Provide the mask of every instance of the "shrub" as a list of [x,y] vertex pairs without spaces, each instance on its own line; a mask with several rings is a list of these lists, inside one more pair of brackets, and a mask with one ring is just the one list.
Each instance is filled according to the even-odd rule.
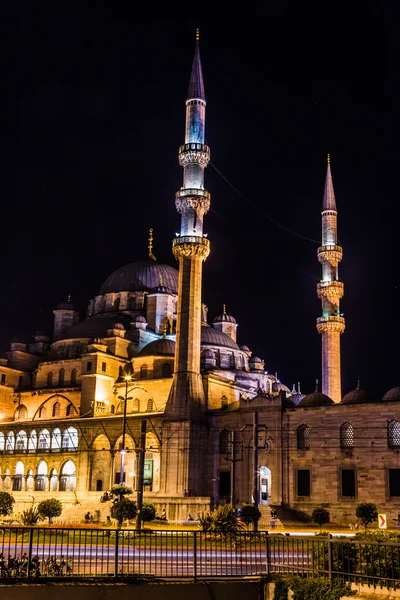
[[115,496],[118,496],[121,500],[124,496],[128,495],[131,495],[133,492],[131,488],[123,484],[118,484],[111,487],[111,494]]
[[118,524],[118,528],[121,528],[123,521],[127,519],[132,519],[136,517],[137,513],[137,507],[136,502],[125,498],[114,502],[111,508],[111,517],[117,520]]
[[321,507],[319,507],[315,509],[314,510],[311,517],[313,522],[319,525],[321,531],[321,526],[330,522],[330,515],[329,511]]
[[356,517],[362,521],[364,527],[366,533],[367,526],[378,518],[378,512],[376,504],[372,503],[359,503],[356,508]]
[[295,577],[290,580],[290,587],[293,591],[293,600],[340,600],[344,596],[350,596],[355,595],[351,588],[351,584],[335,579],[331,581],[327,581],[319,579]]
[[32,526],[37,525],[37,524],[41,518],[41,516],[37,507],[32,506],[27,509],[23,510],[21,514],[19,516],[19,521],[24,525],[28,526]]
[[7,516],[11,514],[13,510],[13,506],[15,502],[14,498],[10,493],[6,492],[0,492],[0,515],[3,516]]
[[229,503],[218,507],[218,509],[212,513],[208,513],[205,517],[201,517],[200,521],[203,531],[210,531],[219,532],[223,534],[235,533],[243,527],[239,520],[235,510]]
[[253,524],[258,521],[261,517],[261,513],[259,509],[253,505],[246,505],[241,508],[240,519],[249,527],[250,524]]
[[141,515],[141,521],[144,522],[149,522],[154,520],[156,515],[156,510],[153,504],[149,502],[143,502],[142,506]]
[[49,523],[51,523],[53,518],[61,515],[62,511],[62,503],[58,499],[53,498],[41,501],[38,506],[38,512],[41,517],[46,517],[49,519]]

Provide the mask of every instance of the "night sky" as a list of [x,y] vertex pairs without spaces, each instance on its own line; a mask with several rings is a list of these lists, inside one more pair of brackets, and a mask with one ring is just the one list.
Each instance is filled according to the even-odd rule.
[[246,18],[223,22],[212,20],[139,20],[132,14],[45,15],[22,11],[3,20],[3,39],[8,45],[2,75],[2,188],[0,350],[6,350],[13,335],[30,341],[37,328],[51,333],[54,307],[70,293],[84,316],[88,302],[111,272],[126,263],[147,258],[148,228],[154,228],[154,253],[159,261],[177,266],[170,245],[180,223],[173,196],[182,184],[182,169],[178,166],[177,149],[184,140],[185,103],[195,43],[195,28],[200,25],[200,44],[206,95],[206,140],[211,149],[211,161],[204,178],[213,204],[204,226],[211,242],[211,254],[204,267],[203,301],[209,306],[209,321],[222,310],[223,302],[239,324],[237,340],[265,360],[265,367],[289,386],[300,380],[303,392],[313,391],[321,370],[320,339],[314,324],[321,311],[315,288],[321,274],[316,252],[322,232],[320,215],[326,168],[326,155],[329,151],[338,210],[339,239],[345,255],[338,272],[346,287],[341,306],[348,326],[342,338],[342,393],[355,389],[359,375],[362,386],[378,396],[399,383],[399,334],[398,156],[399,56],[393,14],[364,2],[362,15],[335,14],[334,4],[319,14],[291,11],[288,3],[275,2],[266,18]]

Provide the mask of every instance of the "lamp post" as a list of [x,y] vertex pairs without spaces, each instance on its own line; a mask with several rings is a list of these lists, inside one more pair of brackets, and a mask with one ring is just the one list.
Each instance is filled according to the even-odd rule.
[[[133,368],[131,363],[129,363],[124,366],[122,373],[122,375],[117,381],[125,380],[125,396],[119,396],[118,398],[124,402],[123,415],[122,443],[122,447],[120,452],[121,456],[120,484],[124,484],[124,478],[125,458],[126,450],[125,446],[126,428],[127,401],[132,398],[128,398],[128,383],[132,380],[133,372]],[[122,500],[122,493],[120,498]]]

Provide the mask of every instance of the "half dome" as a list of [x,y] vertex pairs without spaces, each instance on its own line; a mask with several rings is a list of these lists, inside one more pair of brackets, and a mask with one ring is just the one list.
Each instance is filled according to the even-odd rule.
[[153,341],[148,344],[140,351],[138,356],[169,356],[174,357],[175,353],[175,341],[165,338],[161,338]]
[[240,350],[237,344],[231,337],[224,333],[217,330],[212,327],[203,324],[201,328],[201,345],[221,346],[233,349]]
[[328,406],[334,404],[334,401],[326,395],[321,392],[317,391],[307,395],[299,402],[297,406],[300,407]]
[[125,291],[145,291],[150,292],[160,285],[160,277],[164,286],[169,289],[172,293],[176,294],[178,289],[178,270],[168,265],[152,260],[134,262],[121,267],[112,273],[104,282],[100,290],[100,294],[113,293]]

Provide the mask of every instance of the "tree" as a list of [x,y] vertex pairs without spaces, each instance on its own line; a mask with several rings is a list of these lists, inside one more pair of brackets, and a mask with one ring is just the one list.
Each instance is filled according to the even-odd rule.
[[6,492],[0,492],[0,515],[3,516],[7,516],[11,514],[13,510],[13,506],[15,502],[14,498],[10,493]]
[[128,495],[130,495],[133,493],[132,488],[129,487],[123,484],[117,484],[111,487],[111,494],[120,498],[121,500],[124,496]]
[[329,511],[321,507],[314,509],[312,513],[312,521],[317,524],[319,525],[321,531],[321,526],[330,522],[330,515]]
[[376,504],[372,503],[359,503],[356,508],[356,517],[362,521],[364,527],[366,533],[367,526],[378,518],[378,512]]
[[137,513],[137,507],[136,502],[125,498],[114,502],[111,508],[111,517],[118,521],[118,528],[120,529],[124,520],[128,519],[132,519],[136,517]]
[[53,523],[52,522],[53,517],[61,516],[62,510],[62,503],[58,499],[53,498],[41,501],[38,506],[38,512],[41,517],[46,517],[49,519],[49,523]]
[[261,513],[259,509],[253,505],[245,505],[240,509],[240,513],[239,518],[245,523],[248,529],[250,524],[253,524],[258,521],[261,517]]
[[141,521],[144,522],[148,522],[153,521],[156,515],[156,510],[153,504],[145,501],[142,505],[141,515]]

